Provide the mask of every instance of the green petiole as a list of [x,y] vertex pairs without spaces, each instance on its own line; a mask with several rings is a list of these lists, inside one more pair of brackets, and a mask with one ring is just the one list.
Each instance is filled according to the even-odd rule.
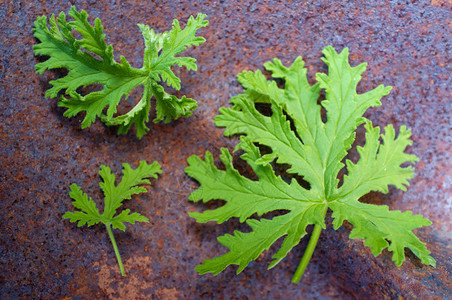
[[310,240],[301,260],[293,276],[291,281],[294,283],[298,283],[300,280],[311,258],[316,246],[322,229],[320,225],[316,224],[314,227]]
[[125,276],[125,272],[124,268],[120,255],[115,239],[111,228],[111,224],[105,224],[107,229],[107,231],[114,249],[115,254],[118,262],[122,277],[123,276]]

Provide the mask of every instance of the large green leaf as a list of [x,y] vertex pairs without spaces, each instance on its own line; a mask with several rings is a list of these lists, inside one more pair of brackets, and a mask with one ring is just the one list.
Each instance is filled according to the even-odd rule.
[[[232,264],[238,265],[240,272],[278,239],[284,237],[283,243],[270,266],[275,266],[306,233],[305,228],[311,224],[320,229],[314,231],[314,247],[321,229],[325,227],[324,217],[328,208],[333,211],[334,229],[339,228],[346,219],[354,226],[350,237],[364,239],[364,244],[370,247],[376,256],[385,248],[393,252],[393,259],[398,266],[405,260],[404,249],[408,248],[420,258],[423,263],[434,266],[435,262],[426,247],[413,233],[413,229],[432,224],[429,220],[409,212],[389,211],[388,207],[361,203],[358,199],[370,191],[388,192],[388,184],[404,190],[413,176],[413,168],[409,166],[401,167],[406,163],[413,163],[417,160],[416,156],[405,153],[406,147],[411,145],[410,132],[402,125],[397,138],[392,124],[387,126],[384,134],[380,135],[380,129],[364,118],[363,114],[368,108],[381,105],[380,99],[392,89],[381,85],[367,93],[357,94],[356,89],[367,64],[351,67],[348,61],[348,48],[339,53],[329,46],[324,49],[324,61],[328,66],[328,74],[316,74],[317,83],[312,86],[308,83],[303,61],[299,56],[290,67],[285,67],[278,58],[264,65],[276,77],[284,80],[284,88],[279,88],[275,82],[267,80],[260,71],[242,73],[238,77],[245,90],[243,94],[233,97],[231,101],[232,108],[221,108],[215,122],[217,126],[224,127],[226,136],[241,134],[241,141],[236,148],[243,151],[241,158],[247,162],[258,176],[258,180],[252,180],[243,176],[233,167],[231,154],[223,148],[220,158],[226,170],[217,169],[212,156],[208,151],[203,160],[195,155],[188,159],[187,174],[199,182],[201,186],[190,195],[190,201],[224,200],[226,204],[210,211],[189,213],[200,223],[212,221],[220,223],[235,217],[249,225],[253,231],[248,233],[236,232],[218,238],[219,242],[228,248],[229,253],[207,260],[195,269],[200,273],[212,273],[217,274]],[[338,173],[345,166],[342,162],[355,139],[355,129],[364,122],[366,131],[366,145],[357,148],[360,158],[357,163],[347,162],[347,172],[342,186],[338,187]],[[276,164],[288,164],[287,173],[300,175],[309,184],[309,188],[303,187],[294,179],[289,183],[276,175],[272,167]],[[271,219],[263,218],[259,220],[251,219],[255,213],[259,216],[272,211],[284,211],[285,213]],[[271,115],[264,115],[256,109],[256,103],[270,103]],[[263,145],[271,149],[271,153],[261,155],[257,145]],[[325,99],[318,104],[319,89],[325,89]],[[325,108],[327,121],[323,122],[321,116],[321,105]],[[308,246],[309,252],[308,261],[314,248]]]

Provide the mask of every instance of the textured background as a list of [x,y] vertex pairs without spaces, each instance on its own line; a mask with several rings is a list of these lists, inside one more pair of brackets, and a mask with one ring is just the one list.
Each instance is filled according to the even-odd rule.
[[[265,297],[269,299],[381,297],[398,298],[451,298],[451,199],[452,195],[451,130],[451,1],[357,1],[346,3],[322,1],[281,2],[277,1],[212,1],[202,6],[198,1],[169,3],[144,1],[34,1],[0,1],[0,12],[0,295],[4,298],[30,297],[37,298],[73,297],[78,298],[232,298],[249,299]],[[261,256],[239,275],[235,275],[236,267],[231,267],[216,277],[195,275],[194,267],[205,259],[226,252],[215,237],[239,227],[235,220],[222,225],[195,223],[185,212],[204,208],[188,202],[187,197],[198,184],[183,174],[187,156],[208,150],[218,155],[220,147],[233,148],[237,140],[223,137],[221,129],[216,129],[212,121],[220,106],[227,106],[230,97],[242,91],[235,77],[241,70],[262,68],[264,62],[277,57],[287,64],[300,54],[305,59],[311,83],[316,72],[325,71],[326,67],[320,60],[322,48],[331,44],[338,50],[349,46],[352,66],[365,61],[369,66],[358,89],[360,93],[381,84],[394,86],[391,94],[383,99],[383,107],[370,109],[365,115],[377,125],[392,123],[398,128],[403,123],[412,129],[414,145],[408,150],[421,158],[416,165],[416,175],[406,193],[391,188],[389,194],[371,193],[362,201],[389,205],[391,209],[411,210],[432,220],[433,226],[416,230],[416,234],[427,244],[437,262],[437,269],[424,266],[410,253],[402,267],[395,267],[387,250],[375,259],[360,240],[348,240],[350,227],[346,225],[335,231],[330,227],[322,232],[316,251],[300,284],[291,284],[290,279],[306,246],[307,237],[274,269],[266,270],[275,246]],[[68,11],[71,4],[103,20],[108,42],[114,45],[116,55],[122,54],[136,67],[140,67],[144,44],[136,23],[145,23],[159,31],[168,30],[174,17],[184,24],[190,14],[207,13],[210,25],[200,31],[208,42],[186,53],[198,59],[199,72],[176,69],[182,80],[182,89],[177,95],[186,95],[199,101],[199,107],[192,117],[166,125],[152,125],[151,132],[138,141],[132,132],[125,136],[117,136],[114,128],[107,128],[98,121],[88,129],[80,130],[81,116],[70,119],[64,118],[56,100],[44,97],[49,80],[63,75],[64,71],[48,71],[41,75],[34,74],[34,64],[43,59],[33,56],[32,22],[39,16]],[[164,173],[148,187],[149,192],[126,202],[125,207],[141,212],[150,219],[150,223],[129,226],[126,232],[115,232],[128,277],[121,278],[112,248],[103,226],[78,228],[61,217],[72,206],[68,193],[69,185],[75,182],[96,199],[101,200],[98,171],[101,164],[109,165],[118,174],[124,161],[136,166],[141,159],[161,162]]]

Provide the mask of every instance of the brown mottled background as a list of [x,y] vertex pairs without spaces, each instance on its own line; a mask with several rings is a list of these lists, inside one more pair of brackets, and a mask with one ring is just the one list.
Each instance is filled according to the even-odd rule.
[[[78,299],[111,298],[135,299],[156,298],[256,299],[405,298],[451,298],[451,200],[452,196],[451,129],[451,1],[353,1],[348,3],[323,1],[211,1],[201,4],[197,1],[184,2],[148,1],[33,1],[0,1],[0,291],[1,299],[31,298],[44,299],[68,297]],[[330,226],[322,234],[312,260],[300,284],[291,284],[290,279],[306,246],[307,237],[274,269],[266,271],[274,246],[237,277],[233,266],[214,278],[210,275],[198,276],[193,269],[204,259],[226,252],[215,238],[238,227],[234,221],[218,226],[213,224],[196,224],[186,213],[190,210],[200,210],[204,206],[188,203],[187,196],[198,184],[183,174],[187,156],[208,150],[218,155],[220,147],[233,148],[237,140],[223,137],[221,129],[216,129],[212,121],[220,106],[226,106],[231,96],[241,91],[235,75],[243,70],[262,68],[263,63],[275,57],[287,64],[300,54],[305,59],[311,83],[315,73],[327,70],[320,60],[322,48],[330,44],[339,50],[346,46],[350,48],[352,66],[365,61],[369,66],[358,89],[361,93],[382,83],[394,87],[390,95],[384,98],[382,107],[369,110],[366,116],[378,125],[393,123],[396,127],[405,124],[412,129],[414,145],[408,150],[421,158],[416,165],[416,175],[406,193],[391,188],[389,194],[371,193],[362,201],[389,205],[392,209],[411,210],[432,219],[433,226],[416,230],[416,234],[427,244],[437,262],[437,268],[423,266],[409,251],[407,261],[400,267],[395,267],[387,250],[375,258],[360,240],[348,240],[350,227],[346,225],[335,231]],[[34,56],[32,46],[37,43],[32,34],[32,23],[38,16],[67,11],[72,4],[103,20],[108,43],[114,44],[116,56],[123,55],[136,67],[140,67],[144,44],[136,23],[145,23],[159,31],[168,30],[174,18],[179,18],[184,25],[190,14],[207,13],[211,25],[200,32],[208,42],[186,52],[198,60],[199,72],[176,69],[182,80],[181,94],[199,100],[199,107],[192,117],[168,125],[158,124],[141,140],[136,139],[133,132],[121,137],[97,121],[91,128],[80,130],[81,116],[70,119],[64,118],[56,100],[44,97],[50,79],[62,76],[64,71],[48,71],[41,75],[34,74],[34,65],[42,59]],[[68,193],[69,185],[74,181],[97,200],[101,199],[98,171],[101,164],[109,165],[118,174],[124,161],[136,166],[141,159],[161,162],[164,174],[148,188],[149,192],[126,202],[125,207],[141,212],[150,219],[150,224],[129,225],[126,232],[115,232],[127,273],[127,277],[121,278],[108,236],[102,226],[78,228],[62,218],[63,213],[72,208]],[[132,97],[131,102],[120,106],[124,109],[138,98]],[[357,143],[364,142],[360,134]]]

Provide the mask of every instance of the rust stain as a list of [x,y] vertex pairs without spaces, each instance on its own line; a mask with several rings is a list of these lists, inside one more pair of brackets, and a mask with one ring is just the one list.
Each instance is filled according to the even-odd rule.
[[[118,280],[121,276],[118,273],[118,267],[113,257],[108,257],[104,256],[101,261],[96,262],[93,266],[99,269],[97,273],[97,278],[98,286],[109,299],[148,299],[151,295],[150,291],[154,285],[152,281],[145,280],[145,278],[151,276],[153,273],[151,257],[134,257],[124,260],[124,266],[127,272],[125,278]],[[144,271],[137,273],[136,272],[137,265]]]
[[159,299],[166,300],[170,300],[179,299],[179,296],[180,294],[178,290],[174,288],[168,289],[164,288],[166,289],[157,290],[156,294]]
[[431,5],[443,7],[450,8],[448,9],[452,8],[452,0],[431,0]]

